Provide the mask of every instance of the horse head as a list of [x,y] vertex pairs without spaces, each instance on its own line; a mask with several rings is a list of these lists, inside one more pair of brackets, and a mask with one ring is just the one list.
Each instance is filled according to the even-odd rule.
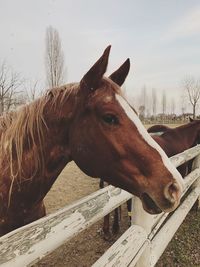
[[135,111],[127,101],[123,95],[120,87],[125,80],[130,68],[130,62],[128,58],[123,65],[108,78],[104,77],[108,63],[110,48],[109,46],[100,58],[84,76],[76,87],[76,103],[74,103],[74,112],[68,136],[69,148],[71,157],[82,170],[87,174],[93,177],[101,177],[109,183],[122,188],[139,197],[142,201],[144,209],[151,213],[158,213],[162,211],[171,211],[176,208],[179,203],[182,190],[182,178],[176,169],[172,165],[164,152],[149,135],[139,119]]

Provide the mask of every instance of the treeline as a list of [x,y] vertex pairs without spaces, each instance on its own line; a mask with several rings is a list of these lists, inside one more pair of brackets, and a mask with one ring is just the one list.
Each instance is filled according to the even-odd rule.
[[[200,97],[200,80],[192,76],[185,76],[181,82],[180,81],[181,91],[180,95],[175,97],[172,91],[168,91],[168,95],[165,90],[160,91],[154,88],[150,89],[145,86],[140,90],[140,95],[132,97],[130,95],[130,101],[133,106],[136,107],[140,118],[144,121],[160,121],[158,122],[170,121],[171,122],[177,120],[187,121],[189,117],[193,117],[194,119],[198,117],[198,112]],[[125,92],[126,95],[126,89]]]
[[[5,61],[0,64],[0,114],[16,108],[18,106],[34,100],[38,96],[42,93],[41,88],[50,88],[58,86],[67,82],[64,52],[62,51],[61,39],[57,30],[51,26],[46,29],[45,40],[45,52],[44,56],[45,74],[45,85],[42,86],[39,81],[28,81],[22,77],[22,75],[14,71]],[[196,117],[197,110],[200,99],[200,80],[192,76],[185,76],[181,82],[182,92],[183,92],[178,99],[175,99],[173,95],[166,94],[165,89],[159,95],[157,90],[153,88],[149,90],[146,86],[143,87],[139,96],[131,99],[133,106],[136,107],[140,117],[144,121],[164,121],[168,120],[172,121],[181,119],[182,120],[187,120],[188,116]],[[188,103],[191,108],[192,112],[188,114]]]

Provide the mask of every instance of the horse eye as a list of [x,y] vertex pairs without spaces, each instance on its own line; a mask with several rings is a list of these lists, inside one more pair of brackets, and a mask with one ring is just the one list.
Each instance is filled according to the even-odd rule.
[[115,115],[109,114],[107,114],[102,117],[104,122],[111,125],[117,125],[119,123],[118,119]]

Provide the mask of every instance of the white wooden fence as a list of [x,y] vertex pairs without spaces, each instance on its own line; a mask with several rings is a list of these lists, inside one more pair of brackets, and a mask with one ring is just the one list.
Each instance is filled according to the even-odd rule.
[[[84,230],[133,196],[127,192],[112,186],[108,186],[62,209],[39,220],[11,232],[0,238],[0,267],[16,267],[29,266],[37,262],[42,258],[79,233]],[[134,196],[133,201],[133,219],[131,227],[119,238],[92,267],[103,266],[126,266],[149,267],[154,266],[170,241],[192,206],[198,198],[200,194],[200,145],[199,145],[171,158],[172,163],[177,167],[195,157],[193,171],[184,179],[185,183],[184,196],[187,192],[187,195],[173,214],[169,216],[166,212],[158,215],[149,215],[142,209],[140,200]]]

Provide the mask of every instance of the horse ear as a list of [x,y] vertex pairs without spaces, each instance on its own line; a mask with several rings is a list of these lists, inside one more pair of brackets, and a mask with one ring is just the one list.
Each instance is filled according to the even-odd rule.
[[103,76],[106,71],[108,63],[109,54],[110,52],[111,46],[108,46],[105,50],[103,54],[98,60],[83,77],[80,83],[80,86],[85,88],[85,87],[91,90],[93,90],[97,89],[101,80]]
[[191,122],[195,121],[190,117],[189,116],[189,121]]
[[130,68],[130,59],[128,58],[116,71],[109,76],[110,79],[120,86],[123,84],[129,72]]

